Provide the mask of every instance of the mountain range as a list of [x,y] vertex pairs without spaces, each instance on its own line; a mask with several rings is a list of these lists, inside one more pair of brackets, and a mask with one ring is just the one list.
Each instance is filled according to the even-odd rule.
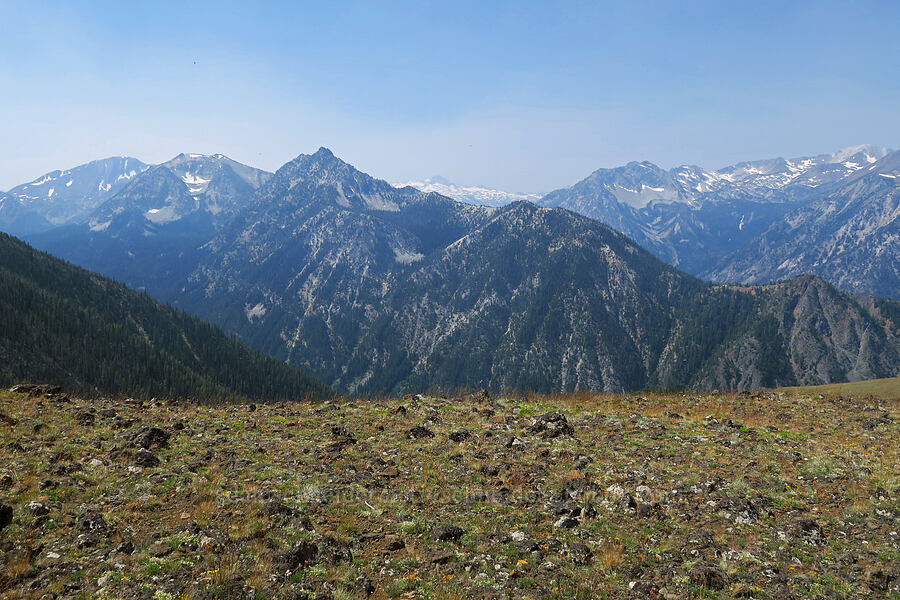
[[[183,155],[144,171],[92,210],[55,229],[27,236],[28,241],[61,257],[124,282],[224,327],[258,350],[310,371],[340,390],[362,394],[457,388],[618,391],[648,387],[746,388],[897,375],[900,371],[900,313],[896,302],[841,292],[818,277],[805,276],[775,284],[753,287],[709,284],[659,260],[658,255],[670,251],[669,262],[700,262],[688,243],[649,244],[693,231],[724,256],[737,245],[735,232],[712,225],[744,215],[727,227],[752,240],[768,231],[777,219],[816,202],[833,202],[855,184],[859,206],[875,203],[895,184],[889,166],[896,155],[867,147],[848,153],[795,161],[746,163],[709,175],[699,169],[667,172],[643,162],[596,173],[583,182],[533,203],[518,201],[498,207],[473,205],[408,186],[397,188],[355,169],[324,148],[311,155],[301,155],[270,175],[219,156]],[[668,211],[672,235],[651,237],[646,227],[620,233],[655,211]],[[580,214],[597,205],[608,208],[607,224]],[[896,226],[887,209],[881,243],[887,245]],[[650,253],[635,242],[642,230]],[[871,178],[886,188],[870,188]]]
[[[621,231],[665,261],[695,275],[721,282],[758,283],[775,281],[803,273],[814,273],[849,291],[900,298],[900,258],[896,241],[900,228],[895,200],[898,153],[872,146],[858,146],[830,154],[792,159],[775,159],[742,163],[712,172],[692,165],[665,170],[645,161],[611,169],[600,169],[572,187],[552,192],[541,199],[540,205],[566,208],[604,222]],[[845,271],[852,264],[852,274]]]

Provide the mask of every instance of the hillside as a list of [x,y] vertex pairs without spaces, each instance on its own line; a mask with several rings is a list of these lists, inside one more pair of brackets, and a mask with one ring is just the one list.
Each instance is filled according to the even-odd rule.
[[820,394],[839,395],[863,398],[871,396],[891,400],[900,400],[900,377],[831,384],[816,386],[803,386],[783,388],[783,391],[807,394]]
[[0,384],[7,385],[20,381],[47,381],[64,386],[68,390],[91,394],[175,397],[246,397],[264,400],[289,399],[328,395],[327,389],[308,375],[251,350],[217,328],[122,285],[35,250],[17,239],[0,233]]
[[898,403],[880,400],[769,393],[729,396],[628,396],[411,397],[365,402],[190,406],[177,402],[56,401],[0,392],[0,553],[0,589],[4,598],[228,599],[267,600],[372,598],[497,599],[821,599],[893,598],[900,595],[900,552],[896,536],[900,507]]

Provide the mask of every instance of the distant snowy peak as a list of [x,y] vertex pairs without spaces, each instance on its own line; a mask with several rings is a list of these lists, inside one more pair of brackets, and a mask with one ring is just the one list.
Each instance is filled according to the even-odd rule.
[[133,177],[150,167],[136,159],[128,157],[113,157],[94,161],[70,169],[52,171],[32,181],[12,189],[7,193],[25,204],[33,204],[44,203],[45,199],[55,197],[56,201],[60,202],[69,197],[75,200],[81,199],[87,191],[91,197],[110,191],[113,187],[123,185]]
[[744,184],[754,187],[775,190],[795,185],[811,188],[841,180],[861,169],[875,163],[889,154],[892,150],[872,145],[863,145],[845,148],[834,153],[788,159],[780,158],[741,163],[718,170],[715,174],[733,184]]
[[864,166],[874,163],[891,153],[892,149],[871,145],[860,145],[846,148],[826,156],[828,157],[828,162],[835,163],[854,162],[862,164]]
[[239,209],[262,184],[269,180],[272,174],[234,161],[221,154],[183,154],[150,168],[102,205],[92,212],[87,224],[92,232],[111,231],[132,226],[142,226],[148,223],[159,226],[175,222],[189,216],[206,215],[201,219],[218,227]]
[[455,184],[440,176],[435,176],[419,181],[412,181],[394,184],[398,187],[410,186],[427,193],[433,192],[470,204],[497,207],[521,200],[536,202],[542,198],[540,194],[510,192],[481,186],[462,186]]
[[260,187],[271,177],[272,173],[251,167],[233,160],[223,154],[218,153],[209,155],[194,153],[186,154],[182,153],[161,165],[166,167],[180,176],[191,187],[208,184],[210,179],[226,167],[245,182],[255,189]]
[[[704,204],[739,198],[761,202],[782,202],[788,197],[782,192],[791,189],[809,189],[842,180],[863,169],[874,165],[890,154],[891,150],[876,146],[864,145],[847,148],[834,153],[789,159],[777,158],[738,163],[718,170],[709,170],[691,165],[680,166],[667,171],[650,162],[632,162],[620,167],[599,169],[570,189],[586,203],[592,197],[601,202],[614,199],[619,204],[637,210],[649,209],[656,205],[684,204],[696,209]],[[543,197],[544,205],[554,205],[562,190]]]
[[113,157],[94,161],[69,169],[52,171],[30,182],[19,186],[0,196],[0,229],[19,236],[42,231],[73,221],[90,212],[120,190],[133,179],[150,167],[133,157]]

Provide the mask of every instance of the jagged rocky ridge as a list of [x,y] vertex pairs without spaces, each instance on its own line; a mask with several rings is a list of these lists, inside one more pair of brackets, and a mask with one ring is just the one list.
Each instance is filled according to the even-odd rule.
[[716,280],[755,283],[784,279],[803,273],[817,273],[840,287],[876,296],[900,298],[900,152],[894,152],[881,160],[857,172],[812,201],[788,213],[749,243],[725,256],[706,275]]

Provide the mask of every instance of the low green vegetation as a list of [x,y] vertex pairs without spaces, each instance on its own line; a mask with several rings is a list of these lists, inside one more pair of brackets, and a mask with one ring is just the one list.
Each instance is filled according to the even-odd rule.
[[694,397],[680,394],[625,396],[572,395],[499,397],[479,395],[253,405],[72,398],[0,393],[0,518],[11,513],[0,532],[2,598],[379,598],[550,598],[900,598],[898,521],[900,498],[898,402],[871,397],[768,392]]

